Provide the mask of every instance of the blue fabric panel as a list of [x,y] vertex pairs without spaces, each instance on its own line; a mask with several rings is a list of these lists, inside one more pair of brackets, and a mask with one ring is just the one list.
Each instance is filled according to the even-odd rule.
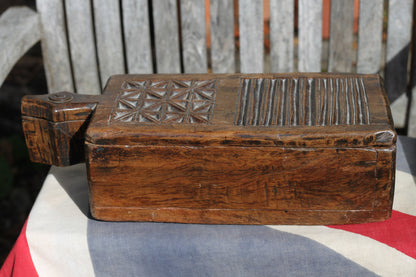
[[376,276],[375,274],[319,243],[301,236],[275,230],[265,226],[233,225],[207,225],[163,223],[112,223],[89,220],[88,227],[88,242],[95,272],[97,276]]

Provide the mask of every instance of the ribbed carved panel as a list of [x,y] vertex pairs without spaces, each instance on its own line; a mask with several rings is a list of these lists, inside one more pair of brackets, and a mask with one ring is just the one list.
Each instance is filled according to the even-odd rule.
[[239,93],[236,113],[235,124],[241,126],[320,126],[343,125],[361,125],[370,123],[367,94],[365,88],[362,78],[354,78],[346,77],[344,78],[292,78],[258,79],[250,78],[242,79]]

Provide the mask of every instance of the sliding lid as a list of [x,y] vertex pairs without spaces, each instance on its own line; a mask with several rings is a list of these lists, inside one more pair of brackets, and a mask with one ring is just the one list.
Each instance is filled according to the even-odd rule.
[[236,146],[323,147],[344,147],[389,146],[395,143],[396,135],[394,131],[388,103],[380,77],[376,75],[306,74],[222,74],[179,75],[125,75],[113,76],[108,83],[88,129],[86,139],[89,143],[105,145],[145,145]]

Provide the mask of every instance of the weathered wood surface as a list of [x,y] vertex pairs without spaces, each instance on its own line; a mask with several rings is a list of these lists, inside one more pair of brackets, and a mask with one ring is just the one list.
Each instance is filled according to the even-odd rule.
[[299,21],[298,26],[299,30],[298,57],[298,72],[321,72],[322,40],[322,0],[299,0]]
[[[106,89],[107,97],[102,100],[98,111],[94,116],[95,124],[89,127],[88,142],[100,144],[110,141],[120,145],[128,143],[148,144],[201,145],[209,146],[228,145],[244,145],[252,140],[250,133],[256,131],[256,145],[261,146],[311,147],[315,146],[330,147],[353,145],[357,146],[367,146],[373,143],[380,145],[391,143],[389,132],[374,137],[373,132],[384,128],[392,124],[389,114],[380,79],[377,75],[364,76],[339,74],[236,74],[229,75],[214,74],[188,75],[140,75],[114,76],[109,82]],[[295,125],[309,130],[307,134],[301,135]],[[331,133],[331,141],[320,133],[324,130]],[[345,127],[354,130],[349,140]],[[362,131],[360,140],[354,136]],[[102,131],[111,127],[114,132]],[[275,137],[278,130],[279,136]]]
[[44,62],[45,73],[48,86],[49,93],[66,90],[67,91],[74,91],[68,45],[65,26],[64,3],[60,0],[44,0],[42,1],[36,1],[37,12],[39,13],[41,28],[42,55]]
[[69,1],[64,1],[65,5],[66,19],[70,49],[71,58],[75,84],[76,92],[83,94],[101,94],[101,87],[99,79],[99,75],[96,56],[92,16],[91,6],[89,1],[79,0],[73,0]]
[[40,38],[40,28],[38,15],[33,11],[25,7],[12,7],[3,13],[0,18],[0,75],[0,87],[3,82],[12,68],[24,53],[32,47]]
[[161,0],[157,1],[153,1],[154,34],[155,38],[156,58],[157,73],[180,73],[181,71],[180,51],[179,49],[178,20],[176,0]]
[[408,128],[407,135],[410,137],[416,137],[416,92],[415,85],[412,86],[411,94],[412,98],[411,99],[410,108],[408,118]]
[[[284,149],[273,147],[219,147],[201,148],[141,146],[134,146],[127,150],[122,146],[95,145],[87,143],[90,188],[91,194],[91,212],[94,217],[105,220],[230,224],[339,224],[378,221],[390,217],[392,201],[391,195],[393,170],[392,171],[393,149],[385,150],[383,158],[377,158],[378,151],[374,149],[345,149],[338,153],[339,149]],[[107,157],[114,155],[119,156],[118,162]],[[279,155],[288,159],[278,159]],[[376,178],[382,176],[381,180]]]
[[[126,72],[137,73],[150,73],[154,70],[160,73],[205,72],[206,57],[205,42],[203,13],[204,5],[184,0],[178,8],[179,1],[169,0],[153,1],[149,11],[149,1],[139,0],[105,1],[80,1],[45,0],[36,2],[40,25],[42,46],[48,88],[50,92],[65,90],[87,93],[98,93],[110,75]],[[294,0],[279,1],[271,0],[270,9],[271,70],[276,73],[296,70],[302,72],[321,72],[322,40],[322,0],[300,0],[298,4],[299,11],[298,22],[299,37],[298,50],[293,47]],[[211,55],[212,72],[216,73],[241,71],[246,72],[262,72],[264,55],[262,1],[239,1],[239,53],[242,67],[236,68],[234,32],[234,1],[210,1]],[[408,54],[411,37],[413,0],[391,0],[386,10],[388,19],[385,77],[386,86],[396,127],[404,127],[412,122],[412,118],[406,117],[408,104]],[[370,0],[360,2],[359,31],[357,58],[357,73],[379,73],[382,60],[382,40],[381,36],[384,0]],[[329,64],[329,71],[351,71],[349,47],[352,1],[332,1],[331,45]],[[9,41],[15,40],[27,46],[25,38],[14,36],[3,40],[7,45],[4,52],[0,80],[2,80],[24,50]],[[40,36],[38,31],[26,32],[27,40]],[[27,22],[36,20],[34,15],[17,16]],[[198,14],[186,12],[190,6],[198,9]],[[297,64],[293,65],[293,57],[296,50],[298,54]],[[178,18],[178,11],[183,9],[183,17]],[[16,56],[10,55],[11,51],[19,51]],[[150,26],[149,12],[152,17],[153,26]],[[152,31],[154,35],[154,43],[150,41]],[[33,22],[32,27],[36,29],[37,23]],[[0,28],[7,25],[3,21]],[[152,54],[152,44],[155,48]]]
[[123,25],[126,52],[127,70],[129,74],[146,73],[153,73],[152,54],[150,36],[149,13],[148,0],[123,0],[122,3]]
[[357,59],[357,73],[363,73],[372,74],[380,72],[382,53],[382,34],[384,5],[384,1],[380,0],[361,0],[359,5],[359,25]]
[[101,84],[104,87],[109,77],[116,74],[121,74],[125,73],[124,56],[121,25],[119,1],[111,0],[94,0],[93,3],[94,16],[95,30],[97,45],[98,62],[100,70]]
[[87,133],[87,149],[92,215],[105,220],[135,220],[195,223],[293,224],[318,224],[364,222],[386,219],[391,211],[394,168],[394,134],[382,85],[378,76],[310,74],[288,74],[215,75],[158,75],[116,76],[109,83]]
[[240,72],[245,73],[262,73],[264,69],[264,49],[263,16],[263,0],[241,0],[238,5],[239,9],[239,31],[240,53]]
[[270,37],[271,49],[270,53],[271,67],[271,72],[293,72],[294,46],[294,0],[288,0],[282,1],[278,0],[272,0],[270,3]]
[[79,160],[85,133],[86,158],[89,174],[91,213],[98,219],[120,221],[130,220],[168,222],[232,224],[339,224],[378,221],[388,218],[391,214],[394,173],[395,135],[380,77],[376,75],[328,74],[204,74],[156,75],[119,75],[111,78],[103,95],[95,96],[64,94],[26,97],[23,102],[24,128],[32,158],[36,161],[66,165]]
[[211,60],[213,73],[232,73],[236,72],[235,57],[234,23],[234,10],[232,1],[212,0],[210,3],[210,22],[211,44]]
[[354,8],[354,1],[336,0],[331,0],[330,32],[329,57],[328,72],[351,72],[353,59],[353,30]]
[[[416,138],[416,49],[415,45],[413,45],[412,50],[411,60],[410,79],[409,83],[410,83],[409,87],[410,93],[410,102],[408,114],[407,119],[407,136]],[[416,28],[413,28],[412,33],[412,34],[415,39],[416,35]]]
[[206,73],[208,69],[207,60],[206,34],[205,21],[205,0],[180,0],[181,20],[181,33],[184,73]]
[[404,127],[406,119],[406,113],[408,100],[406,95],[408,80],[407,70],[408,66],[409,49],[411,40],[411,34],[413,7],[413,1],[409,0],[391,0],[389,2],[388,13],[389,11],[388,20],[387,41],[385,75],[385,85],[392,107],[392,112],[396,127]]
[[49,164],[59,166],[66,166],[84,161],[84,148],[85,132],[98,100],[95,96],[75,94],[66,92],[55,93],[55,94],[32,96],[25,96],[22,101],[22,125],[30,157],[33,162]]

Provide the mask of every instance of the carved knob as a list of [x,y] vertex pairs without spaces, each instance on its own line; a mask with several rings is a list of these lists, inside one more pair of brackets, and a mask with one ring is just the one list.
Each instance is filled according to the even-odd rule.
[[74,97],[73,97],[72,93],[68,92],[57,92],[59,93],[54,93],[49,95],[48,98],[49,101],[55,103],[66,103],[72,101]]

